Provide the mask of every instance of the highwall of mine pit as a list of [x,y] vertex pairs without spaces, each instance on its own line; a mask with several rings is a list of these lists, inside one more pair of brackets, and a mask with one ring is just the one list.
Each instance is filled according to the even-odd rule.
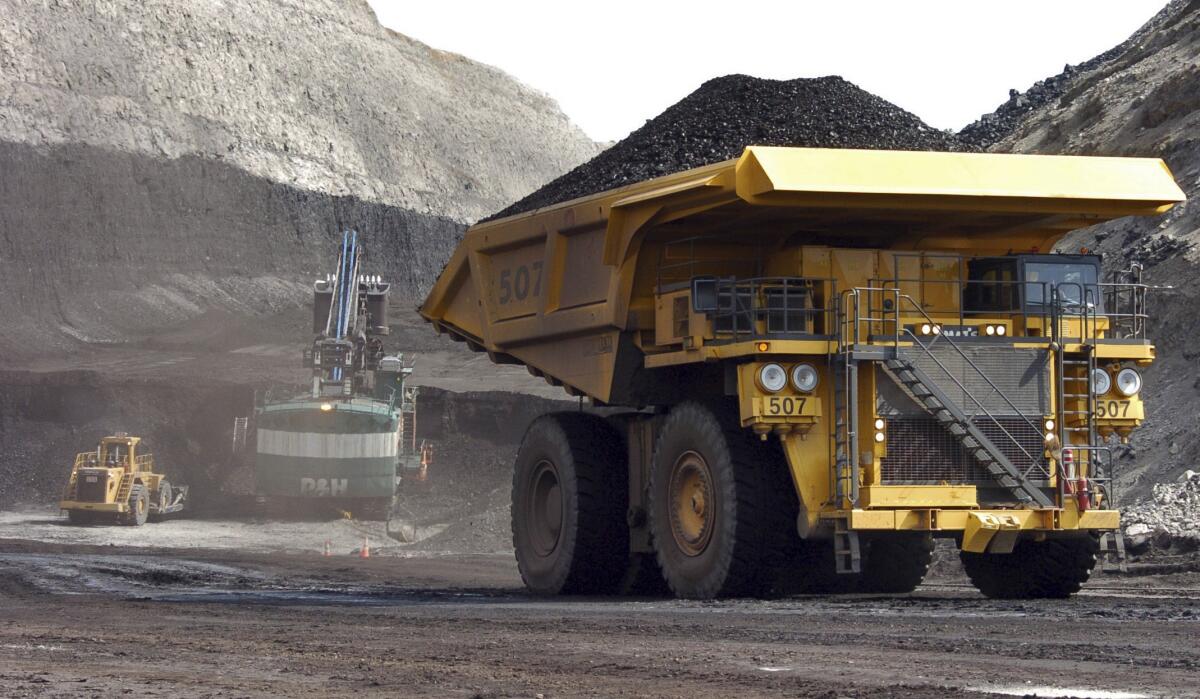
[[[215,160],[193,157],[163,159],[81,145],[38,147],[0,141],[0,202],[20,202],[20,206],[0,206],[0,361],[0,367],[19,369],[40,358],[136,342],[212,311],[243,319],[301,310],[308,302],[311,280],[332,270],[342,229],[355,228],[365,239],[368,252],[367,269],[393,282],[395,302],[414,307],[460,239],[464,226],[458,222],[347,196],[332,196],[279,184]],[[211,349],[234,349],[216,330],[203,343]]]

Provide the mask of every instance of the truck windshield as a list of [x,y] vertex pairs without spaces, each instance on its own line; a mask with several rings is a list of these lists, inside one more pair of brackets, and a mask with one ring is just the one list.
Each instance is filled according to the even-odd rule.
[[1074,263],[1028,262],[1025,264],[1024,287],[1027,303],[1031,305],[1047,305],[1047,298],[1056,287],[1058,300],[1067,305],[1082,305],[1086,295],[1086,301],[1099,306],[1099,296],[1097,284],[1097,270],[1094,265]]

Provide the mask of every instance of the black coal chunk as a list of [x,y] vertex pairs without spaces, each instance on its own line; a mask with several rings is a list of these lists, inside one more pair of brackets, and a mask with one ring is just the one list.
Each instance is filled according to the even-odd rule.
[[680,171],[738,157],[747,145],[953,151],[972,150],[951,133],[931,128],[914,115],[836,76],[811,79],[771,80],[731,74],[711,80],[615,145],[488,219],[504,217]]

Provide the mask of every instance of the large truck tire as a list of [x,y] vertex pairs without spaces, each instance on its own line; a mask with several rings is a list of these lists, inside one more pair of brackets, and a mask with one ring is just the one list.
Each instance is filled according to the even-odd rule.
[[773,571],[772,596],[786,596],[802,594],[827,594],[844,593],[856,591],[859,575],[841,575],[836,572],[836,564],[832,542],[828,540],[813,540],[811,541],[798,541],[789,554],[787,560]]
[[627,458],[620,435],[602,417],[575,412],[542,415],[527,430],[516,459],[513,478],[512,505],[513,542],[520,574],[528,589],[539,594],[610,594],[618,592],[629,565],[629,533],[626,515],[628,496]]
[[1039,542],[1028,540],[1019,541],[1010,554],[999,554],[960,552],[960,557],[966,573],[974,585],[987,597],[997,599],[1063,599],[1077,592],[1089,577],[1096,563],[1099,546],[1095,537],[1089,536],[1067,539],[1050,539]]
[[872,593],[910,593],[922,582],[930,567],[934,548],[933,538],[926,534],[894,534],[864,539],[865,553],[863,558],[862,571],[858,581],[858,591]]
[[759,441],[752,433],[741,428],[733,411],[689,402],[674,407],[663,422],[652,459],[649,483],[649,511],[652,539],[661,571],[671,590],[679,597],[705,599],[726,596],[759,596],[771,593],[773,573],[795,533],[795,517],[786,503],[795,498],[777,443]]
[[661,597],[669,595],[671,591],[663,576],[655,555],[651,553],[631,553],[625,575],[619,587],[619,591],[622,595],[645,597]]
[[149,493],[143,484],[134,484],[131,488],[128,500],[129,511],[120,515],[118,519],[121,524],[132,526],[140,526],[146,523],[149,514],[150,506]]

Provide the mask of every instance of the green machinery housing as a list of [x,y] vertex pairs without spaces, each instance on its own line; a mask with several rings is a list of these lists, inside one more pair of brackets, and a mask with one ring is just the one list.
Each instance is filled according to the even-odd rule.
[[317,504],[346,510],[361,519],[387,519],[399,488],[425,485],[431,447],[415,438],[417,387],[405,385],[413,370],[412,362],[400,354],[385,354],[382,338],[388,334],[387,307],[390,285],[378,276],[361,274],[363,249],[354,231],[344,234],[337,272],[315,282],[313,312],[315,340],[304,352],[304,365],[313,371],[310,392],[281,400],[267,399],[255,409],[255,470],[256,494],[262,502],[295,511]]

